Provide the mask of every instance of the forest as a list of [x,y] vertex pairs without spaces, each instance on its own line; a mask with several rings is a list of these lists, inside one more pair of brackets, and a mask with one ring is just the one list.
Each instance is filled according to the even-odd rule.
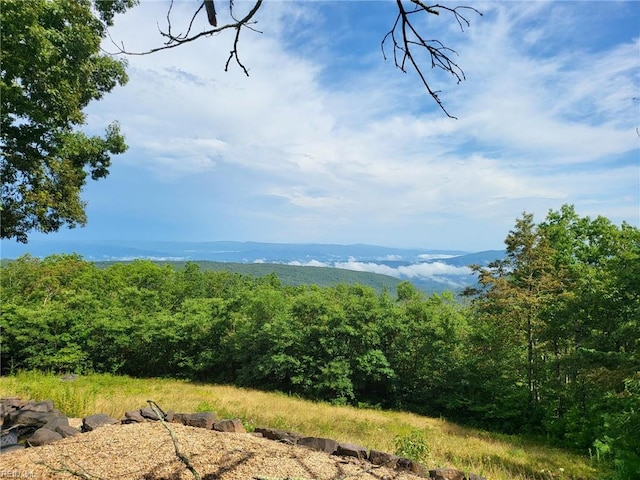
[[506,257],[486,266],[473,266],[479,282],[459,297],[450,293],[427,295],[408,282],[401,282],[392,293],[357,284],[285,286],[275,273],[258,278],[228,271],[203,270],[193,262],[177,268],[144,260],[114,264],[102,269],[76,255],[58,255],[40,259],[27,255],[1,265],[2,375],[28,370],[55,372],[104,372],[140,377],[171,377],[273,390],[312,399],[362,407],[406,410],[506,433],[524,433],[613,462],[620,478],[638,478],[640,470],[640,230],[627,224],[615,225],[605,218],[579,217],[572,206],[564,205],[537,224],[531,214],[523,213],[505,239]]

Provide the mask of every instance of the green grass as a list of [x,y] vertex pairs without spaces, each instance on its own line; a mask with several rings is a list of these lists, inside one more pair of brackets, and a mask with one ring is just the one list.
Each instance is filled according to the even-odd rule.
[[354,408],[307,401],[277,393],[270,393],[233,387],[166,379],[139,379],[101,374],[82,376],[73,381],[63,381],[57,376],[33,372],[21,372],[15,375],[0,378],[0,397],[18,396],[24,399],[53,400],[57,408],[70,417],[80,417],[95,413],[105,413],[121,419],[125,412],[147,406],[146,400],[154,400],[164,409],[179,412],[214,411],[221,418],[240,418],[249,429],[259,426],[278,428],[355,443],[388,452],[396,452],[398,445],[423,454],[423,463],[429,468],[450,467],[480,474],[491,480],[524,479],[557,480],[593,480],[606,478],[608,472],[597,462],[564,450],[549,447],[519,436],[499,435],[460,426],[447,421],[408,413]]

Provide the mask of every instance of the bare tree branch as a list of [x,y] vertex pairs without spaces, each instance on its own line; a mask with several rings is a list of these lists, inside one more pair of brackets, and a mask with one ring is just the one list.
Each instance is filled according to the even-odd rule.
[[422,14],[440,15],[440,11],[452,14],[462,31],[471,23],[461,12],[466,10],[482,15],[479,11],[472,7],[465,6],[447,7],[439,4],[427,5],[420,0],[408,0],[409,5],[405,5],[405,0],[396,0],[398,14],[392,27],[383,38],[381,45],[383,56],[386,61],[385,45],[389,40],[392,44],[394,62],[397,68],[406,73],[407,61],[420,78],[429,95],[433,98],[444,113],[451,118],[456,118],[446,110],[439,96],[439,92],[432,88],[423,71],[423,67],[416,58],[416,52],[424,51],[428,53],[432,68],[438,68],[452,75],[458,84],[465,79],[464,70],[451,58],[458,53],[438,40],[426,40],[423,34],[412,24],[412,19],[415,14]]
[[[233,0],[229,2],[230,15],[233,21],[230,23],[196,33],[191,33],[195,18],[199,14],[206,2],[201,3],[191,19],[186,32],[178,34],[174,34],[172,30],[171,13],[173,4],[172,0],[167,12],[167,26],[165,31],[159,27],[160,34],[167,39],[162,46],[143,51],[137,52],[127,50],[123,44],[118,44],[109,36],[112,43],[117,49],[116,54],[137,55],[148,55],[160,51],[178,47],[187,43],[192,42],[200,38],[218,34],[226,30],[235,30],[234,42],[225,66],[225,71],[228,70],[230,62],[234,59],[246,75],[249,75],[248,70],[240,60],[238,54],[238,45],[241,31],[244,27],[256,31],[251,25],[257,23],[254,19],[264,0],[255,0],[255,3],[248,13],[241,18],[236,18],[234,11],[234,4]],[[213,20],[209,15],[209,23]]]
[[[386,33],[381,42],[383,58],[387,59],[385,48],[388,43],[392,44],[393,59],[396,67],[406,74],[408,65],[415,71],[429,94],[448,117],[456,118],[446,110],[437,90],[432,89],[432,81],[426,77],[424,62],[419,58],[419,54],[427,53],[431,68],[437,68],[450,74],[459,83],[465,79],[464,72],[454,59],[457,52],[435,39],[426,39],[424,33],[416,26],[415,17],[422,15],[440,15],[444,13],[453,16],[461,31],[471,25],[466,13],[483,14],[476,9],[468,6],[449,7],[439,4],[428,5],[422,0],[396,0],[398,13],[391,29]],[[118,49],[115,54],[138,55],[146,55],[180,46],[198,39],[218,34],[226,30],[235,30],[233,45],[225,64],[226,72],[233,60],[248,77],[249,71],[239,58],[239,44],[241,31],[245,28],[261,33],[253,27],[258,21],[254,19],[264,0],[256,0],[249,12],[241,18],[235,17],[235,0],[228,0],[231,22],[217,27],[217,19],[213,0],[203,0],[193,15],[185,33],[174,34],[172,27],[171,16],[174,0],[171,0],[167,13],[167,25],[165,31],[158,26],[160,33],[166,40],[162,46],[139,52],[128,51],[122,43],[119,45],[109,36],[113,45]],[[192,33],[195,18],[204,8],[207,13],[208,21],[214,28]]]
[[173,444],[176,457],[179,459],[192,474],[195,480],[201,480],[201,477],[199,473],[193,466],[187,456],[180,451],[176,436],[172,429],[165,421],[166,414],[162,410],[154,400],[146,400],[150,407],[156,415],[163,426],[169,433]]

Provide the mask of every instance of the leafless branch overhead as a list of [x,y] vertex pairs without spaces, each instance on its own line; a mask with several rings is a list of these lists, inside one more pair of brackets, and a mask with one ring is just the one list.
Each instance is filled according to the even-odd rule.
[[[453,17],[462,31],[470,25],[468,14],[482,15],[477,9],[467,6],[448,7],[440,4],[427,5],[423,0],[396,0],[398,12],[392,27],[382,39],[381,46],[383,57],[387,58],[385,47],[391,43],[394,61],[397,68],[406,73],[408,66],[415,71],[429,94],[448,117],[456,118],[448,112],[425,72],[425,63],[429,62],[432,69],[437,68],[452,75],[458,84],[465,79],[464,71],[455,61],[457,52],[435,39],[427,39],[424,29],[425,22],[421,21],[425,15],[449,15]],[[184,33],[174,33],[171,17],[174,0],[171,0],[167,13],[167,24],[164,29],[158,26],[161,36],[166,39],[163,45],[146,51],[138,52],[128,51],[123,44],[119,45],[112,40],[113,45],[117,48],[117,54],[138,55],[145,55],[177,47],[204,37],[216,35],[226,30],[235,30],[233,45],[225,64],[225,72],[233,60],[248,75],[248,70],[239,58],[238,47],[241,33],[244,27],[256,31],[254,26],[257,22],[255,17],[264,0],[256,0],[248,13],[240,18],[236,17],[234,0],[228,0],[231,22],[218,26],[218,18],[213,0],[203,0],[195,11]],[[197,33],[192,32],[195,19],[204,8],[207,15],[208,24],[213,27]],[[426,52],[429,60],[425,62],[418,56]],[[354,17],[354,24],[359,20]]]
[[[234,44],[226,63],[225,70],[227,70],[231,61],[235,59],[236,62],[248,76],[248,70],[239,59],[237,47],[242,29],[247,28],[256,31],[252,26],[256,23],[255,16],[264,0],[256,0],[249,12],[241,18],[235,17],[234,4],[233,0],[229,1],[229,9],[232,22],[217,26],[217,18],[212,0],[205,0],[199,6],[192,17],[185,33],[174,33],[171,18],[173,0],[171,0],[167,13],[167,25],[165,29],[158,27],[161,35],[166,39],[163,45],[149,50],[138,52],[127,50],[123,44],[118,44],[111,39],[112,43],[117,49],[117,54],[136,55],[148,55],[160,51],[175,48],[203,37],[215,35],[227,30],[235,30]],[[193,24],[197,15],[202,11],[203,7],[205,7],[209,24],[214,28],[204,30],[198,33],[192,33]]]
[[465,79],[464,70],[452,59],[458,52],[446,46],[439,40],[427,40],[424,35],[414,23],[414,17],[421,14],[438,15],[442,12],[453,15],[461,30],[471,24],[465,14],[469,12],[483,15],[473,7],[464,6],[448,7],[439,4],[427,5],[420,0],[396,0],[398,13],[392,28],[384,37],[381,43],[381,49],[386,60],[385,46],[389,40],[392,44],[393,56],[395,65],[402,71],[406,73],[407,63],[415,70],[429,94],[448,117],[456,118],[447,111],[438,95],[438,91],[434,90],[424,74],[423,67],[416,58],[416,54],[422,51],[428,53],[432,68],[438,68],[452,75],[458,84]]

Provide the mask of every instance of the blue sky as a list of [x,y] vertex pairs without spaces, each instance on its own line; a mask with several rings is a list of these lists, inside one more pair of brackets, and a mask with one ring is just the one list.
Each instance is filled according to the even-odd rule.
[[[130,147],[127,153],[114,158],[110,176],[86,187],[88,225],[37,239],[90,241],[127,240],[244,241],[378,244],[388,246],[476,251],[501,248],[506,234],[523,211],[533,212],[538,220],[565,203],[574,204],[579,215],[602,216],[640,226],[640,120],[640,2],[468,2],[485,15],[468,14],[471,24],[463,33],[447,15],[425,19],[428,38],[437,38],[456,50],[467,80],[460,84],[427,68],[428,76],[455,120],[446,117],[424,90],[414,72],[402,73],[382,57],[380,42],[395,20],[394,1],[340,1],[320,2],[267,0],[257,17],[259,33],[244,31],[240,43],[240,57],[251,73],[248,78],[233,63],[226,73],[223,68],[234,38],[228,33],[148,56],[128,57],[130,82],[89,107],[87,132],[100,133],[111,120],[119,120]],[[162,43],[156,25],[164,26],[168,1],[145,1],[117,19],[110,35],[131,50],[143,50]],[[174,29],[193,12],[194,0],[174,3]],[[228,8],[218,0],[220,23],[228,20]],[[207,27],[203,11],[195,28]],[[249,4],[238,0],[237,9],[244,10]]]

